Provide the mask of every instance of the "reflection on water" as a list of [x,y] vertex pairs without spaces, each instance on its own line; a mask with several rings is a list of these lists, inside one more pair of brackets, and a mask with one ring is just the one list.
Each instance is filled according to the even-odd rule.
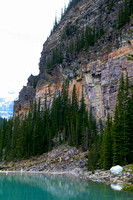
[[133,199],[133,194],[131,193],[116,191],[111,189],[111,187],[104,184],[91,182],[92,181],[82,181],[82,180],[63,177],[55,176],[47,176],[39,174],[30,174],[26,175],[11,174],[5,175],[1,174],[0,177],[0,200],[120,200]]

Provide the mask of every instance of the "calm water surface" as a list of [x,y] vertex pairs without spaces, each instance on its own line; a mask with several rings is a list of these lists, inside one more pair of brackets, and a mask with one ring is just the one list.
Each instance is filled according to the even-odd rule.
[[6,175],[2,174],[0,176],[0,200],[128,200],[132,199],[133,200],[133,193],[123,192],[112,190],[110,186],[104,184],[92,182],[90,181],[86,181],[64,177],[54,176],[47,176],[39,174],[33,174],[27,175],[10,174]]

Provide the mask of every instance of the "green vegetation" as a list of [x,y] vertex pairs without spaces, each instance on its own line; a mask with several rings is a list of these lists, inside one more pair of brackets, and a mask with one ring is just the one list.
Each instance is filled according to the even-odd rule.
[[2,125],[4,120],[4,119],[0,117],[0,125]]
[[60,44],[59,48],[55,47],[57,48],[53,49],[51,56],[50,55],[47,59],[46,67],[48,71],[48,72],[52,70],[56,67],[57,64],[61,64],[63,61],[62,47]]
[[111,10],[113,8],[115,4],[114,0],[113,0],[109,3],[108,10]]
[[110,167],[114,165],[118,165],[118,164],[122,166],[131,163],[133,163],[133,139],[132,137],[133,129],[133,87],[132,83],[129,83],[128,76],[127,74],[126,79],[127,80],[124,80],[123,75],[124,74],[122,74],[119,87],[117,103],[115,108],[113,120],[112,119],[108,113],[105,129],[103,132],[103,129],[102,122],[100,122],[101,135],[98,138],[97,136],[95,141],[93,141],[92,147],[88,150],[90,150],[88,160],[88,168],[89,170],[93,170],[99,167],[105,169],[105,170],[110,169]]
[[[72,27],[67,23],[66,27],[65,28],[64,33],[62,37],[62,39],[64,39],[70,36],[71,36],[71,39],[69,40],[69,44],[68,44],[66,52],[68,57],[68,54],[78,53],[84,49],[87,51],[89,47],[94,45],[96,41],[104,35],[104,30],[102,24],[101,27],[96,29],[94,24],[93,29],[92,29],[87,26],[86,27],[84,31],[84,28],[80,34],[77,32],[77,28],[76,26]],[[46,67],[48,73],[55,68],[57,64],[62,64],[63,60],[63,50],[62,45],[59,45],[59,46],[53,49],[51,55],[47,57]]]
[[133,0],[125,0],[124,5],[123,7],[119,9],[118,23],[118,27],[119,29],[124,26],[128,21],[129,23],[130,17],[133,13]]
[[117,164],[121,165],[125,165],[133,162],[133,145],[132,147],[133,142],[132,138],[133,126],[133,122],[132,124],[133,118],[133,85],[129,84],[128,76],[126,76],[126,80],[124,82],[123,75],[122,73],[120,84],[118,92],[118,98],[114,113],[114,117],[113,121],[109,118],[109,114],[108,116],[106,124],[105,131],[103,135],[103,138],[101,150],[101,163],[100,163],[102,168],[108,169],[113,165],[117,165]]
[[45,98],[44,108],[42,111],[40,108],[40,101],[38,102],[35,101],[33,107],[28,114],[22,120],[19,115],[13,118],[14,119],[4,120],[3,124],[0,129],[0,159],[5,161],[26,158],[33,156],[39,155],[52,149],[53,145],[53,139],[57,138],[58,144],[61,144],[67,142],[71,145],[76,146],[82,146],[84,150],[87,150],[90,145],[90,148],[97,135],[96,123],[91,111],[88,118],[88,112],[85,105],[83,91],[82,94],[81,102],[82,103],[78,104],[76,89],[76,84],[73,88],[72,99],[70,99],[69,95],[69,84],[68,79],[63,83],[61,93],[58,97],[54,97],[53,102],[50,109],[47,105],[47,98]]
[[[55,19],[53,27],[51,31],[51,34],[54,32],[61,22],[70,9],[71,9],[76,6],[79,2],[84,1],[82,0],[71,0],[69,3],[67,9],[65,5],[64,6],[64,12],[62,8],[61,10],[61,16],[58,22],[57,20],[57,16],[55,16]],[[71,30],[70,29],[66,29],[68,35],[72,34],[71,33]]]
[[80,34],[77,33],[76,35],[76,39],[74,35],[71,40],[69,41],[68,50],[67,48],[67,53],[71,53],[70,54],[78,52],[78,53],[83,50],[83,49],[87,51],[89,47],[94,45],[96,41],[104,35],[104,30],[102,25],[101,27],[96,29],[95,25],[94,24],[93,28],[89,28],[88,26],[85,27],[85,31],[84,28]]
[[125,81],[122,73],[118,93],[118,98],[114,113],[113,121],[108,113],[105,129],[103,127],[102,121],[99,122],[100,134],[98,134],[97,129],[96,121],[92,113],[92,108],[90,108],[89,115],[85,103],[84,94],[82,90],[82,96],[80,100],[80,105],[78,102],[76,89],[76,85],[73,85],[72,98],[69,97],[69,84],[68,79],[63,83],[61,93],[56,97],[54,97],[51,107],[47,106],[47,99],[45,96],[44,109],[41,109],[40,102],[35,101],[33,106],[27,115],[22,120],[19,115],[9,120],[4,119],[3,123],[0,127],[0,160],[5,161],[27,158],[33,156],[40,155],[52,149],[55,140],[57,141],[56,145],[67,143],[73,146],[81,146],[84,151],[89,150],[88,161],[88,169],[92,171],[99,168],[109,169],[113,165],[125,165],[133,162],[133,140],[132,136],[133,128],[133,85],[129,82],[127,74]]
[[[62,35],[62,40],[66,40],[65,43],[68,46],[64,49],[63,45],[58,46],[52,50],[51,54],[47,57],[47,62],[43,65],[46,65],[47,71],[49,73],[58,65],[56,64],[61,64],[63,63],[64,55],[66,55],[66,58],[71,61],[73,57],[72,53],[76,56],[80,51],[85,50],[87,51],[89,47],[93,46],[97,41],[98,39],[102,37],[105,33],[102,20],[102,16],[99,16],[99,23],[94,25],[90,27],[87,25],[81,30],[79,32],[77,22],[74,26],[69,22],[65,25],[64,31]],[[125,0],[122,7],[120,5],[118,19],[118,23],[116,23],[116,28],[120,29],[121,28],[128,22],[130,21],[130,17],[132,16],[133,12],[133,0]],[[68,11],[74,7],[80,2],[83,0],[72,0],[71,2],[70,0],[68,7],[61,10],[61,18],[58,22],[56,16],[55,18],[54,25],[52,30],[51,33],[53,33],[66,15]],[[108,9],[111,10],[115,5],[115,1],[111,0],[108,5]],[[127,59],[132,60],[132,55],[129,55]]]
[[133,185],[131,184],[124,184],[124,189],[123,187],[122,191],[128,191],[133,192]]

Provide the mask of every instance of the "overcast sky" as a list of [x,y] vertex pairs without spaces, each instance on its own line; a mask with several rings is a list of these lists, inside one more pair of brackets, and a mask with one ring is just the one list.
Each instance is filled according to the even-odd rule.
[[56,13],[59,18],[61,10],[64,6],[68,4],[69,0],[8,0],[0,0],[0,98],[7,98],[11,99],[16,97],[23,86],[27,84],[27,79],[31,74],[36,75],[39,73],[38,66],[41,51],[42,51],[43,44],[49,35],[52,28]]

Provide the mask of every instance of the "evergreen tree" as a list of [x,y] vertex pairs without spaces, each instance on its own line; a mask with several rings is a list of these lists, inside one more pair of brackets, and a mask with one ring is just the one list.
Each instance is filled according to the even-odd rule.
[[118,109],[118,105],[116,103],[114,116],[113,129],[112,133],[113,139],[113,165],[122,164],[121,161],[120,157],[121,145],[121,136],[119,132],[120,124],[121,126],[119,119]]
[[103,146],[102,143],[104,144],[103,140],[104,131],[103,130],[103,124],[101,119],[99,120],[100,132],[99,140],[100,154],[100,168],[103,168],[103,161],[104,157],[103,159],[104,149],[104,145]]
[[98,168],[99,153],[99,149],[97,140],[95,140],[92,147],[89,149],[88,162],[88,170],[90,170],[94,172],[94,170]]
[[100,160],[103,160],[103,164],[102,165],[105,170],[109,169],[112,165],[112,122],[110,118],[109,113],[107,117],[107,118],[105,131],[103,137],[102,148],[102,152],[100,152],[104,155],[101,155],[102,159]]
[[36,119],[34,127],[33,143],[33,154],[35,155],[39,155],[43,153],[43,139],[41,125],[42,125],[41,121],[40,108],[40,101],[39,99],[38,106],[36,114]]
[[124,24],[124,14],[123,9],[122,7],[119,11],[119,17],[118,24],[118,28],[121,28]]
[[81,116],[81,123],[83,123],[85,113],[86,109],[85,101],[83,89],[82,90],[82,95],[81,99],[80,103],[81,101],[79,112]]
[[83,29],[81,34],[80,41],[80,50],[84,48],[85,44],[84,33],[84,29]]
[[76,52],[80,52],[80,38],[78,34],[76,36],[75,49]]
[[12,138],[11,153],[11,159],[14,160],[12,159],[16,158],[16,152],[17,154],[16,146],[17,140],[19,133],[20,119],[19,114],[17,117],[16,115],[13,121],[13,125]]
[[29,156],[33,155],[33,133],[32,129],[33,131],[32,124],[32,114],[30,110],[26,119],[26,153],[27,151],[26,157],[31,157]]
[[132,97],[130,90],[128,78],[128,74],[126,77],[126,80],[124,84],[124,81],[123,74],[122,74],[120,82],[120,84],[118,92],[118,102],[116,106],[114,117],[113,128],[113,164],[117,164],[124,165],[128,163],[132,160],[131,158],[132,146],[132,139],[131,135],[133,130],[132,127],[132,122],[129,121],[132,120],[132,103],[130,104]]
[[77,125],[78,124],[76,124],[78,120],[76,120],[77,116],[78,107],[77,94],[76,90],[76,86],[75,83],[73,87],[72,98],[72,105],[71,109],[72,107],[71,122],[71,126],[72,140],[72,144],[75,145],[76,143],[77,131],[77,127],[76,129]]
[[129,0],[129,15],[130,17],[133,13],[133,0]]
[[3,123],[4,119],[1,117],[0,118],[0,127]]
[[129,21],[129,13],[128,2],[129,1],[125,0],[124,5],[124,14],[123,18],[124,24],[128,21]]
[[42,127],[43,137],[43,146],[44,152],[47,152],[49,148],[49,135],[50,123],[50,119],[49,114],[50,116],[49,107],[47,105],[47,97],[45,96],[44,108],[43,115]]
[[85,49],[87,50],[89,46],[89,30],[88,26],[86,26],[85,31]]
[[125,86],[123,74],[121,76],[120,83],[118,91],[118,110],[119,122],[120,126],[119,126],[120,142],[121,140],[120,149],[120,154],[121,164],[123,164],[124,156],[124,154],[125,150],[123,145],[125,142],[125,103],[124,105],[125,98],[124,89],[125,91]]
[[68,137],[68,132],[67,128],[68,130],[67,123],[67,118],[68,108],[69,94],[69,83],[68,79],[66,79],[62,86],[61,94],[62,98],[62,119],[63,117],[62,122],[62,130],[64,126],[65,127],[64,132],[64,138],[67,139]]
[[57,136],[58,129],[57,124],[58,126],[57,121],[58,117],[56,116],[58,115],[57,112],[58,112],[57,107],[57,99],[54,97],[52,104],[51,113],[51,134],[53,138],[56,134]]
[[125,127],[124,134],[124,148],[125,146],[124,156],[125,164],[132,163],[133,159],[133,155],[132,157],[133,151],[133,146],[132,148],[133,140],[132,134],[133,132],[133,122],[132,124],[133,120],[133,96],[132,85],[130,85],[128,78],[128,74],[126,75],[125,88],[125,103],[124,101],[125,107],[125,114],[124,116],[125,120],[125,124],[124,129]]
[[72,53],[74,52],[74,44],[73,40],[74,39],[70,40],[69,47],[69,52]]
[[91,148],[93,143],[94,143],[94,139],[95,139],[97,135],[96,122],[96,121],[92,113],[92,107],[90,107],[89,115],[88,124],[88,130],[89,144],[89,148]]

